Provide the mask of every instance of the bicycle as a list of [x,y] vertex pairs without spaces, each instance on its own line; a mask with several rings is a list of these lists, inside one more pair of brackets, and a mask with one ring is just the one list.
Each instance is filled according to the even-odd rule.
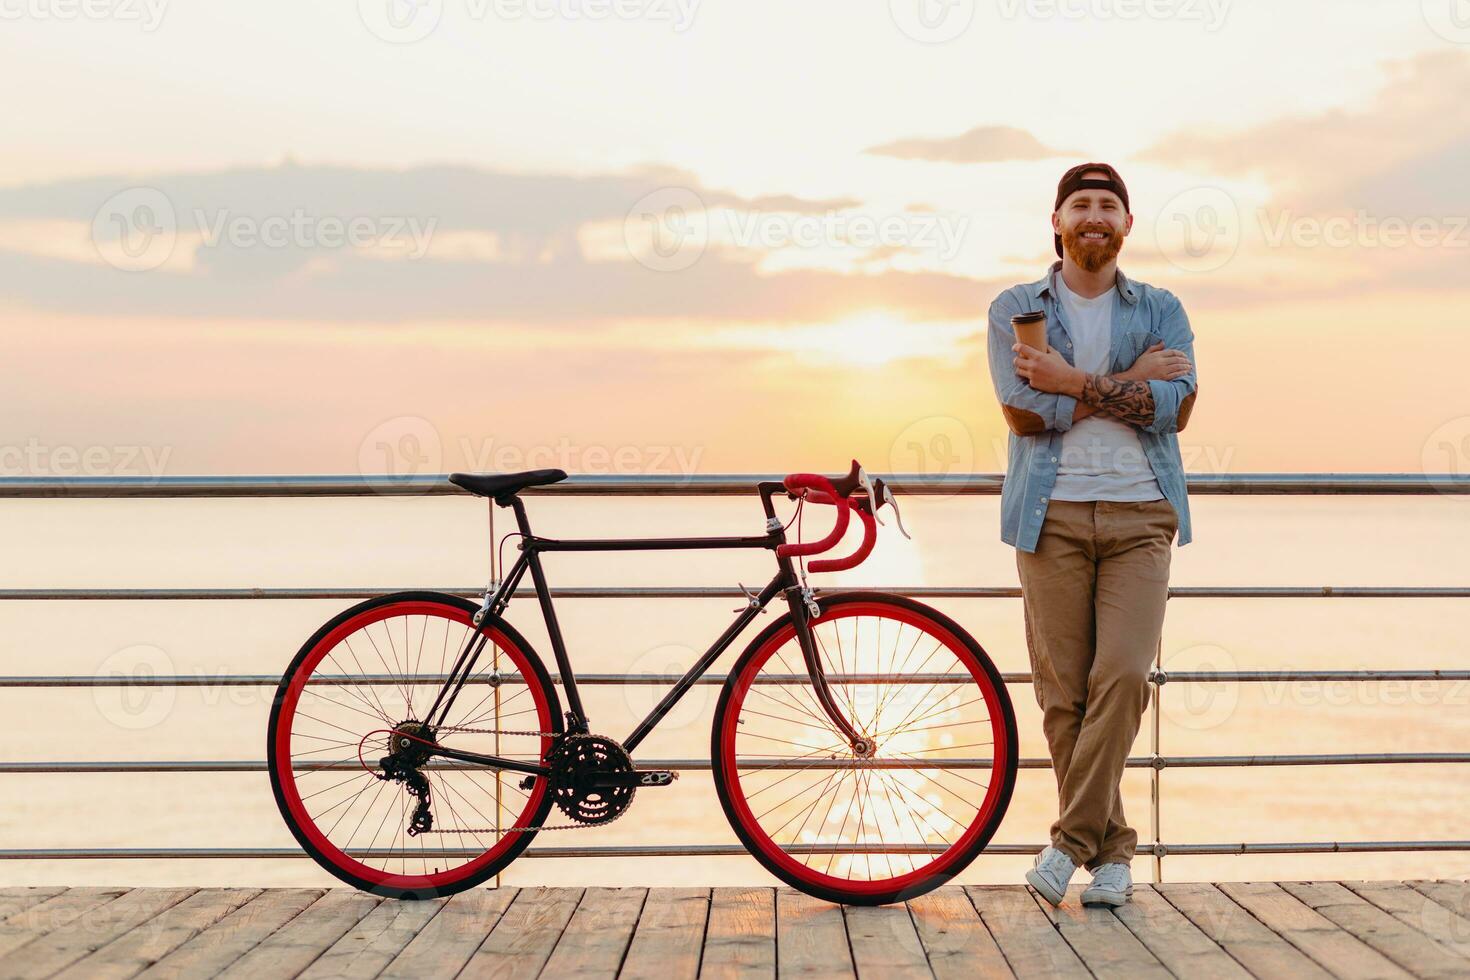
[[[803,892],[834,902],[875,906],[919,895],[953,878],[986,847],[1008,807],[1017,772],[1016,721],[1002,677],[979,643],[948,616],[911,598],[869,590],[819,594],[806,584],[806,559],[836,547],[856,512],[864,539],[853,555],[810,561],[811,573],[853,568],[870,554],[885,505],[904,531],[892,490],[854,462],[845,478],[800,473],[755,485],[767,519],[764,535],[744,537],[553,539],[533,534],[519,490],[563,481],[566,472],[550,469],[495,475],[451,474],[451,483],[515,512],[519,554],[498,585],[492,580],[479,603],[439,592],[401,592],[363,601],[328,621],[304,644],[281,679],[269,716],[268,765],[276,803],[297,841],[327,871],[356,888],[405,899],[447,895],[479,884],[509,865],[540,831],[605,826],[626,812],[637,790],[670,786],[678,772],[637,768],[635,749],[744,629],[780,595],[788,610],[751,640],[724,681],[712,722],[710,763],[722,807],[739,840],[769,873]],[[746,601],[734,621],[621,743],[592,731],[556,617],[540,556],[546,552],[695,549],[773,549],[779,570],[760,592],[741,586]],[[540,657],[502,614],[527,570],[547,628],[566,705]],[[806,504],[832,505],[837,513],[832,531],[818,541],[801,542],[800,517]],[[783,524],[772,502],[779,493],[796,502],[795,515]],[[790,523],[797,523],[797,542],[785,540]],[[554,806],[565,823],[546,823]]]

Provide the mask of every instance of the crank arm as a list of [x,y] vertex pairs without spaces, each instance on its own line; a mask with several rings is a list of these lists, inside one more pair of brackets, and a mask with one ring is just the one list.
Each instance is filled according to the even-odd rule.
[[542,765],[450,748],[436,744],[432,749],[425,750],[431,755],[481,765],[491,769],[507,770],[535,775],[546,775],[550,771]]
[[671,785],[679,776],[678,772],[666,770],[640,770],[631,772],[597,774],[590,777],[587,783],[594,788],[609,788],[663,786]]

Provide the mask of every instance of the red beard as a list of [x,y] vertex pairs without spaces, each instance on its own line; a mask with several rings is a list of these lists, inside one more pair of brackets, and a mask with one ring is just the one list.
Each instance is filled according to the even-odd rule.
[[1109,234],[1107,238],[1101,241],[1083,239],[1079,228],[1063,229],[1062,238],[1065,252],[1070,255],[1078,266],[1088,272],[1096,272],[1115,259],[1120,252],[1123,242],[1123,235],[1119,230],[1090,228],[1089,231],[1103,230]]

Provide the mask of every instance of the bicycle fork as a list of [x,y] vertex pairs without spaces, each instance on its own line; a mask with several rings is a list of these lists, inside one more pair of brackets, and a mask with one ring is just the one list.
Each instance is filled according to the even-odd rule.
[[799,586],[792,586],[786,590],[786,596],[796,628],[797,636],[818,703],[841,735],[845,738],[857,757],[870,758],[875,752],[875,742],[859,733],[837,703],[828,684],[810,621],[819,615],[819,609],[809,589]]

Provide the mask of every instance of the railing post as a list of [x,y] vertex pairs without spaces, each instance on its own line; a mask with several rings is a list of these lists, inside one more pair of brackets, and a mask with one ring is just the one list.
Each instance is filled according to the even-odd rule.
[[1162,632],[1161,628],[1155,663],[1155,675],[1152,682],[1153,694],[1153,705],[1151,729],[1150,750],[1154,763],[1151,767],[1151,815],[1153,866],[1153,883],[1162,883],[1162,855],[1158,852],[1161,841],[1161,767],[1156,763],[1160,755],[1162,683],[1158,680],[1162,675]]

